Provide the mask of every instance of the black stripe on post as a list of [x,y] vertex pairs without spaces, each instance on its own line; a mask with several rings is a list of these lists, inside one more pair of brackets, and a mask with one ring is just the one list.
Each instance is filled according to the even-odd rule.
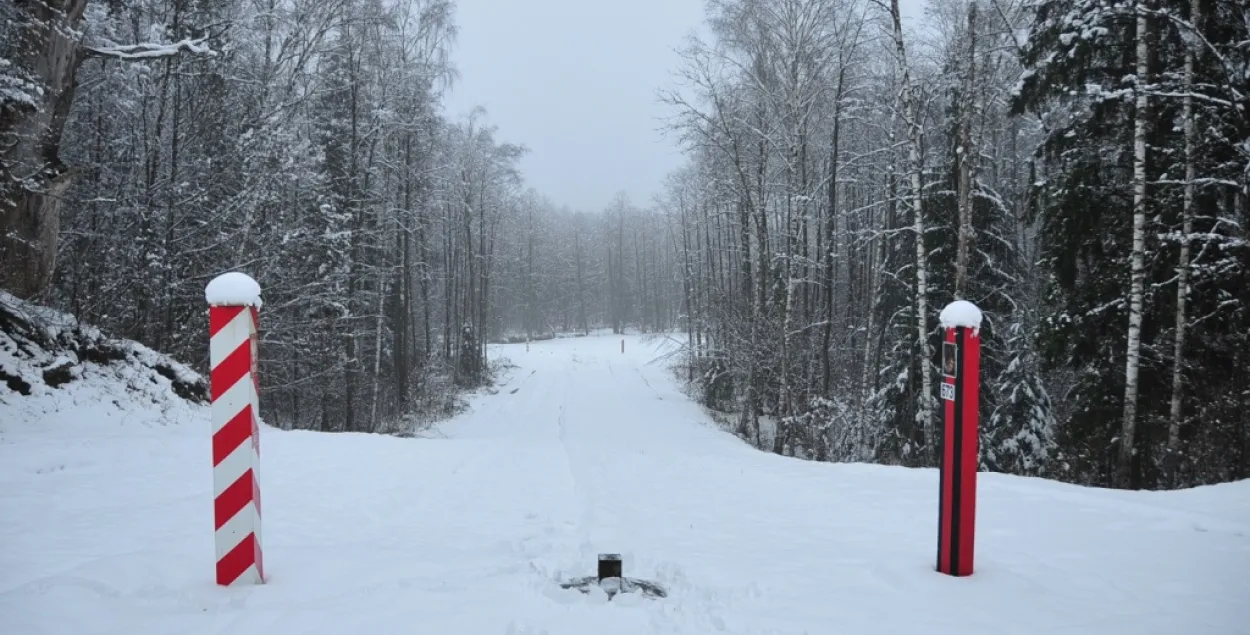
[[[948,477],[947,471],[950,467],[945,464],[945,452],[941,445],[939,448],[938,454],[939,460],[939,473],[940,477],[938,503],[938,512],[937,516],[939,521],[937,559],[936,569],[940,572],[942,571],[942,561],[943,543],[944,539],[949,540],[945,532],[946,528],[946,524],[942,514],[944,501],[946,480]],[[939,438],[945,439],[944,428],[943,433]],[[943,404],[943,412],[945,409],[945,404]]]
[[963,447],[963,427],[962,423],[964,394],[963,379],[965,372],[965,341],[967,328],[957,326],[956,331],[957,361],[958,367],[956,374],[953,429],[952,441],[954,445],[952,456],[951,476],[952,480],[951,497],[951,530],[948,538],[950,542],[950,567],[952,575],[959,576],[959,557],[961,505],[962,469],[964,459],[962,455]]

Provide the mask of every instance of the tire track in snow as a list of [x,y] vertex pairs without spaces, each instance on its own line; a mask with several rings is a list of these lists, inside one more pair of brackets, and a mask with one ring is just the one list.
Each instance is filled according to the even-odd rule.
[[585,439],[585,430],[600,424],[594,413],[578,412],[570,413],[570,394],[576,403],[591,403],[610,410],[620,407],[609,398],[616,390],[603,391],[605,384],[611,389],[615,378],[629,375],[616,375],[611,360],[604,360],[600,368],[608,368],[607,378],[589,369],[569,369],[567,374],[557,378],[563,386],[558,422],[558,439],[566,468],[572,503],[562,528],[562,545],[553,545],[554,566],[571,565],[582,575],[592,573],[593,559],[598,552],[613,552],[618,545],[595,541],[602,535],[604,526],[615,526],[614,514],[605,512],[604,501],[612,499],[604,468],[611,460],[596,446],[594,436]]
[[630,412],[635,404],[631,397],[641,393],[631,372],[617,373],[613,359],[609,357],[600,360],[597,371],[588,369],[569,378],[576,398],[563,417],[561,439],[580,507],[579,519],[572,538],[577,542],[569,548],[582,567],[592,566],[595,555],[601,552],[622,552],[629,529],[622,524],[621,508],[631,496],[621,489],[632,482],[631,474],[624,470],[630,462],[623,458],[631,453],[628,448],[616,446],[614,440],[621,437],[620,414]]
[[[551,458],[556,460],[546,467],[556,468],[550,474],[557,479],[532,492],[535,502],[542,501],[549,505],[546,515],[533,510],[526,518],[537,523],[536,529],[515,542],[516,551],[529,562],[529,569],[546,577],[555,573],[549,569],[562,559],[559,554],[568,551],[568,544],[581,536],[584,519],[581,511],[584,494],[579,486],[566,441],[567,406],[569,380],[564,374],[547,372],[538,376],[528,394],[528,400],[549,407],[554,405],[557,409],[553,417],[549,414],[529,423],[532,427],[528,441],[552,449]],[[518,405],[511,412],[535,413],[542,409]],[[520,460],[532,461],[532,457]]]
[[657,399],[662,401],[663,399],[658,390],[654,388],[650,382],[643,373],[641,367],[635,367],[635,371],[647,387]]
[[567,540],[572,545],[566,545],[566,549],[580,551],[584,545],[589,543],[589,530],[595,519],[592,507],[593,501],[591,493],[585,487],[584,471],[574,457],[574,453],[569,441],[566,403],[561,403],[559,420],[559,439],[576,508],[576,520],[566,520]]

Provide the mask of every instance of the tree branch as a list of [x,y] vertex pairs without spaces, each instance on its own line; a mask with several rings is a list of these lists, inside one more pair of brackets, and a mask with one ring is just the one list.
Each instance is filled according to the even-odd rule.
[[169,44],[145,43],[104,47],[83,47],[84,52],[88,55],[130,61],[144,59],[170,57],[184,52],[200,55],[216,56],[216,53],[206,43],[207,38],[185,39],[178,42]]

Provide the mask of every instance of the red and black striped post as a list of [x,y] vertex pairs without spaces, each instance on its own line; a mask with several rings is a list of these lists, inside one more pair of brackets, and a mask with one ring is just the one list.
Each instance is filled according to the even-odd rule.
[[977,470],[979,461],[979,372],[981,311],[971,303],[957,300],[942,311],[941,320],[945,333],[943,348],[941,394],[944,404],[944,428],[940,475],[941,480],[937,567],[939,572],[955,576],[967,576],[973,573]]

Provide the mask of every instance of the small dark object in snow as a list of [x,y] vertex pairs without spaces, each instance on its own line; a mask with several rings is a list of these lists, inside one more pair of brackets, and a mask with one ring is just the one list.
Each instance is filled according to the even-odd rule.
[[623,576],[621,556],[618,554],[600,554],[598,558],[598,578],[601,582],[606,579],[611,578],[619,578]]
[[645,597],[666,597],[666,593],[662,587],[652,582],[637,579],[627,578],[622,575],[622,562],[619,554],[600,554],[598,558],[598,575],[573,579],[560,585],[566,589],[575,589],[588,594],[593,586],[597,586],[604,590],[608,596],[609,600],[619,593],[639,593]]

